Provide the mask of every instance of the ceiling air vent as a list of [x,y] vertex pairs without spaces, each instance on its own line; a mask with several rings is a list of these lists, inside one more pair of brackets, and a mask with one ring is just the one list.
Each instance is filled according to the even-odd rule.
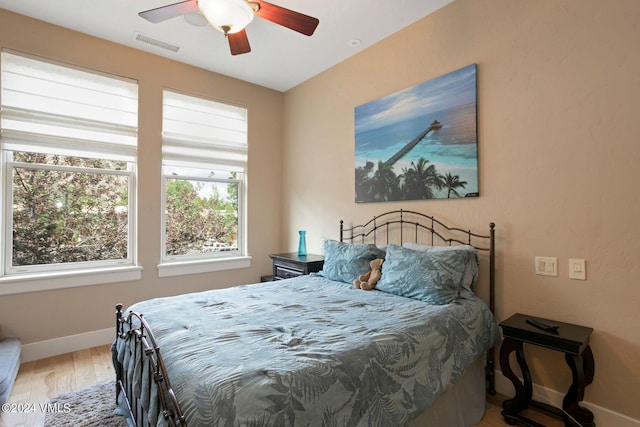
[[134,33],[134,39],[141,42],[171,51],[175,53],[181,48],[171,44],[160,40],[149,37],[138,32]]

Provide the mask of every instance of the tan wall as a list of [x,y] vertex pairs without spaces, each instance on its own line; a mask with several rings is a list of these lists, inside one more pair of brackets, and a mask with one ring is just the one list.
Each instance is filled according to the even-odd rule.
[[[457,0],[441,10],[295,88],[285,94],[284,185],[284,245],[295,249],[298,229],[307,229],[309,252],[320,252],[323,238],[338,238],[338,220],[363,220],[391,208],[409,208],[429,213],[452,223],[484,230],[491,220],[497,224],[498,251],[497,313],[500,320],[518,311],[594,327],[592,346],[596,361],[595,382],[586,389],[585,400],[640,420],[638,393],[640,386],[640,324],[638,320],[640,259],[640,203],[638,186],[640,182],[640,3],[636,0]],[[354,107],[473,63],[478,63],[478,90],[480,198],[475,199],[363,204],[354,204]],[[535,382],[565,393],[571,378],[563,357],[555,352],[527,348]],[[559,277],[535,276],[533,267],[535,255],[559,257]],[[568,258],[587,259],[587,282],[568,279]]]
[[[138,232],[139,260],[144,269],[141,281],[7,296],[0,296],[0,324],[3,336],[11,335],[20,336],[25,344],[107,328],[114,324],[114,306],[118,301],[127,305],[143,299],[259,281],[259,277],[272,271],[268,254],[279,250],[281,245],[281,207],[282,93],[229,78],[21,16],[0,9],[0,46],[137,79],[139,83],[139,227]],[[160,229],[161,92],[166,87],[240,104],[247,106],[249,111],[249,164],[248,169],[249,211],[261,213],[248,218],[249,252],[253,257],[251,268],[218,273],[202,274],[159,279],[156,267],[160,259]]]

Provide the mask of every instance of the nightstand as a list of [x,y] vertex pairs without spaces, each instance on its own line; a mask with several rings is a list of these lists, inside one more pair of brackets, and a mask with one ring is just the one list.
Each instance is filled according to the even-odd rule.
[[[540,426],[540,424],[518,414],[530,405],[535,406],[564,420],[565,426],[572,427],[576,426],[595,427],[593,412],[578,405],[583,400],[585,387],[592,383],[595,369],[594,359],[589,343],[592,328],[517,313],[500,323],[504,338],[500,351],[500,364],[502,372],[513,384],[516,394],[514,398],[504,401],[502,415],[507,423],[513,425],[521,423],[527,426]],[[563,401],[562,410],[542,402],[532,401],[532,379],[525,358],[523,348],[524,343],[543,347],[565,353],[565,359],[571,370],[573,381]],[[516,376],[510,366],[509,355],[516,351],[516,359],[522,373],[523,382]],[[545,331],[526,322],[533,319],[558,326],[557,330]]]
[[298,256],[297,252],[292,252],[294,253],[271,254],[270,257],[273,261],[273,276],[274,280],[279,280],[286,279],[321,271],[324,263],[324,257],[320,255],[308,254],[305,256]]

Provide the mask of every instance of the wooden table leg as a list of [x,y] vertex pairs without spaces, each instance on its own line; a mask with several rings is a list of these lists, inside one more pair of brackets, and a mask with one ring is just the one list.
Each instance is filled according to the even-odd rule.
[[[530,373],[524,357],[523,346],[523,342],[506,337],[501,345],[500,354],[500,364],[503,375],[511,381],[515,390],[515,394],[514,398],[504,401],[502,414],[508,424],[514,425],[518,421],[517,414],[522,410],[527,408],[532,396],[532,382]],[[516,352],[516,359],[521,371],[524,382],[520,381],[511,368],[509,358],[510,354],[514,351]]]
[[[589,345],[587,346],[581,355],[577,356],[566,353],[564,357],[572,372],[573,381],[563,401],[563,410],[571,417],[580,423],[581,426],[588,427],[595,427],[594,416],[590,410],[579,406],[579,402],[583,400],[585,387],[593,382],[595,367],[594,358]],[[575,425],[565,414],[565,424],[570,426]]]

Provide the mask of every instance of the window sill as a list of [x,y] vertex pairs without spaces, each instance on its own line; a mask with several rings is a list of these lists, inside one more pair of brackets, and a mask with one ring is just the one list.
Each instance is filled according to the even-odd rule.
[[169,262],[157,265],[159,277],[168,277],[204,273],[245,268],[250,268],[252,256],[239,256],[238,257],[188,261]]
[[0,278],[0,295],[9,295],[69,288],[130,281],[141,280],[142,267],[138,266],[129,266],[127,267],[107,268],[70,271],[19,275]]

